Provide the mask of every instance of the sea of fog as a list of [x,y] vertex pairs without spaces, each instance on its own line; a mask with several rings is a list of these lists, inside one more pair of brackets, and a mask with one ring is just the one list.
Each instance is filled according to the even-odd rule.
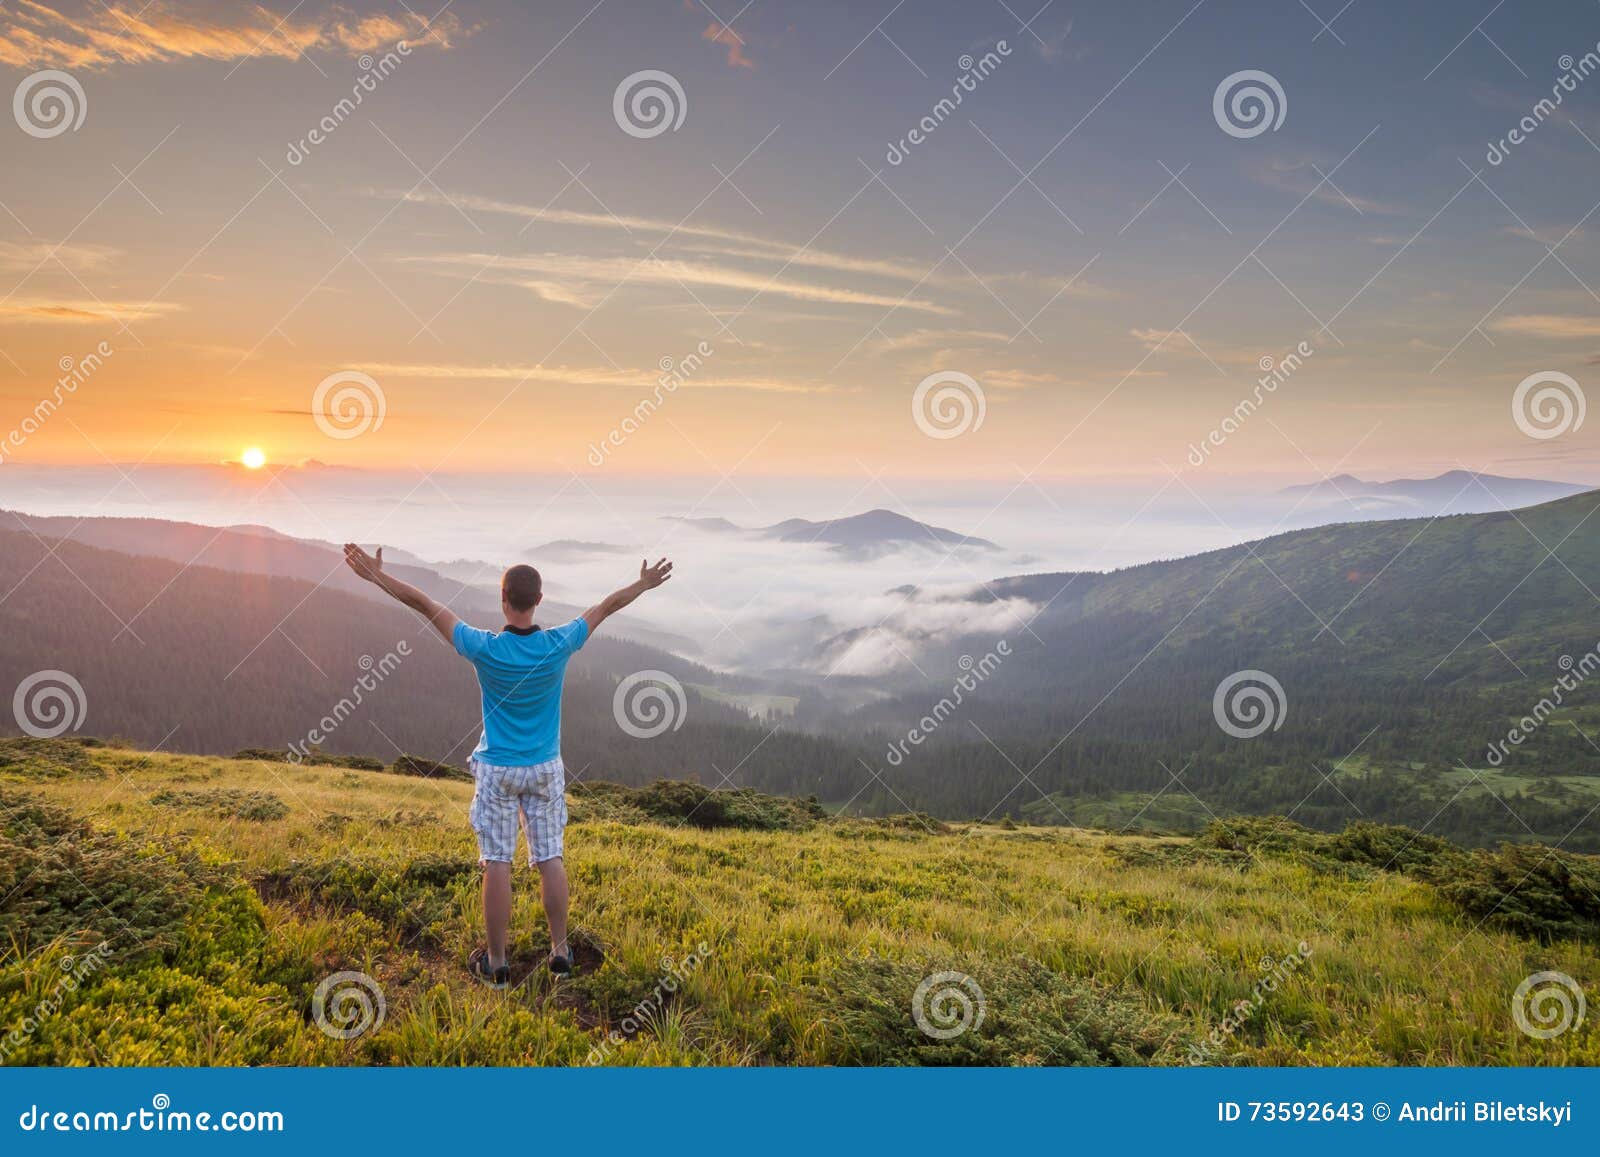
[[[1176,482],[1072,487],[1003,482],[683,477],[444,475],[315,467],[247,471],[238,466],[47,467],[10,464],[0,470],[0,508],[44,515],[159,518],[217,526],[259,524],[293,537],[399,548],[441,565],[455,577],[493,584],[504,566],[525,560],[541,567],[549,598],[582,605],[633,578],[641,556],[674,558],[676,577],[637,608],[642,619],[697,641],[699,657],[715,665],[750,670],[807,663],[809,646],[820,637],[850,628],[878,627],[838,669],[865,675],[909,659],[919,629],[959,630],[976,611],[972,606],[908,608],[901,586],[953,596],[1000,576],[1040,571],[1105,570],[1212,549],[1315,521],[1315,515],[1272,493],[1204,492]],[[816,543],[791,543],[700,527],[679,519],[719,518],[754,529],[792,518],[831,520],[881,508],[996,544],[997,549],[894,548],[864,559]]]

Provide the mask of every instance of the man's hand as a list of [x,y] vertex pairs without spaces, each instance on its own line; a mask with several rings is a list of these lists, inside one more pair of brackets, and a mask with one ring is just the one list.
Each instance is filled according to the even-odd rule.
[[663,557],[656,562],[653,566],[648,564],[647,560],[641,560],[640,581],[645,589],[653,589],[663,584],[671,577],[672,563]]
[[346,562],[357,575],[366,581],[378,583],[383,572],[382,547],[378,548],[375,556],[369,554],[357,545],[348,542],[344,547],[344,557]]
[[663,557],[651,566],[647,559],[641,560],[640,578],[630,585],[612,593],[599,603],[585,611],[583,617],[592,633],[611,615],[629,605],[644,592],[661,586],[671,577],[673,564]]
[[343,547],[345,561],[357,576],[376,585],[396,600],[426,617],[448,644],[453,642],[453,635],[458,619],[454,613],[415,587],[385,573],[383,569],[382,548],[378,548],[375,555],[370,555],[356,544],[348,543]]

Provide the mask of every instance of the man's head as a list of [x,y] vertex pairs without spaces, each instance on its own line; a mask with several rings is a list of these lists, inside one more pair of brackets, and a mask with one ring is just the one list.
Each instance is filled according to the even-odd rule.
[[542,580],[539,572],[533,566],[518,564],[505,571],[502,581],[502,603],[508,618],[514,616],[530,616],[542,597]]

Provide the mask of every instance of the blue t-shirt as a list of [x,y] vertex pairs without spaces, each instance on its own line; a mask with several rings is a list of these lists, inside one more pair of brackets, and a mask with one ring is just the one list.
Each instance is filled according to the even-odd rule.
[[456,623],[453,634],[454,649],[475,666],[482,697],[483,734],[472,757],[486,763],[503,766],[531,766],[560,757],[560,714],[564,674],[569,658],[585,644],[589,633],[588,623],[580,617],[552,630],[535,629],[525,634],[510,630],[491,632]]

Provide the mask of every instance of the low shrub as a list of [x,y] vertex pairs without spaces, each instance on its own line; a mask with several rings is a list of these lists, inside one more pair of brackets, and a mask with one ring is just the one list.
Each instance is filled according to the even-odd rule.
[[101,746],[101,740],[86,738],[40,738],[18,736],[0,738],[0,775],[28,779],[101,778],[106,774],[89,754],[89,749]]
[[218,876],[186,847],[99,832],[61,808],[0,787],[0,959],[58,940],[74,945],[94,946],[109,941],[117,958],[133,956],[171,944],[175,931],[202,888]]
[[453,765],[402,753],[388,769],[396,774],[428,778],[443,778],[469,782],[474,781],[470,771]]
[[1475,920],[1545,942],[1560,938],[1594,938],[1600,931],[1600,858],[1564,852],[1537,844],[1503,844],[1496,852],[1478,851],[1461,858],[1448,877],[1435,881],[1442,893]]
[[290,813],[289,807],[279,796],[268,792],[238,789],[176,790],[164,789],[150,796],[150,804],[159,807],[202,811],[217,818],[236,819],[252,822],[268,822],[284,818]]
[[921,1011],[932,1029],[943,1032],[966,1023],[966,1029],[943,1040],[922,1029],[913,1014],[921,984],[952,966],[935,960],[899,961],[875,958],[847,962],[824,976],[815,989],[815,1016],[831,1028],[819,1038],[827,1054],[819,1063],[850,1065],[1138,1065],[1182,1063],[1191,1036],[1175,1018],[1151,1014],[1147,1006],[1081,979],[1059,974],[1034,961],[1017,957],[967,964],[970,985],[957,978],[939,979],[922,994]]
[[717,790],[692,781],[658,780],[646,787],[634,788],[602,781],[569,784],[568,795],[599,813],[624,806],[643,814],[648,819],[705,829],[728,828],[770,831],[803,831],[828,816],[816,797],[800,800],[768,795],[748,788]]

